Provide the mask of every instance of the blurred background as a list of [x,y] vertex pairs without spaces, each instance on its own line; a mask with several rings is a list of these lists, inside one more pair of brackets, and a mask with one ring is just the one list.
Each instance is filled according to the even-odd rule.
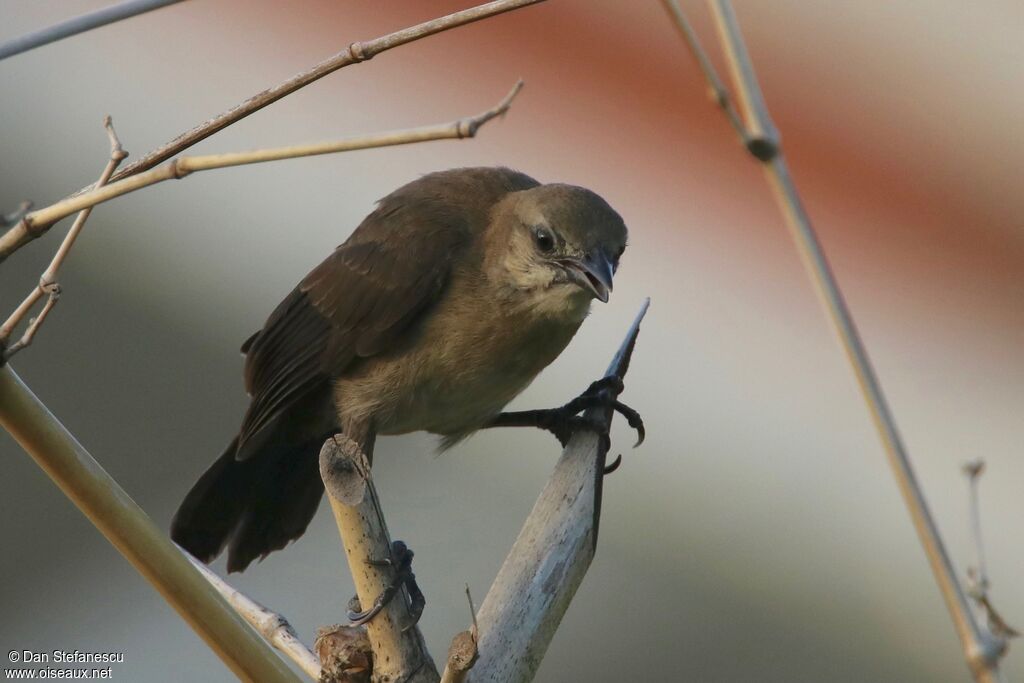
[[[600,375],[645,295],[652,298],[623,397],[644,415],[650,436],[638,451],[622,424],[612,435],[626,462],[606,483],[598,554],[540,669],[538,680],[863,681],[965,681],[968,676],[959,645],[850,372],[812,292],[761,172],[739,146],[658,2],[553,1],[417,42],[330,76],[193,148],[204,153],[291,144],[451,120],[492,107],[520,76],[527,84],[510,113],[471,141],[443,142],[214,171],[130,195],[98,208],[61,274],[64,296],[33,345],[12,363],[20,375],[162,528],[185,493],[234,433],[245,407],[238,347],[300,278],[349,234],[380,196],[427,171],[466,165],[509,165],[544,180],[582,184],[602,194],[626,218],[631,238],[610,304],[597,307],[566,353],[513,404],[514,408],[558,406]],[[843,3],[738,1],[736,9],[797,181],[859,324],[959,572],[972,561],[963,461],[983,456],[982,507],[994,601],[1012,625],[1024,627],[1024,496],[1024,362],[1024,148],[1024,7],[1010,0],[966,4],[949,0]],[[7,211],[28,197],[41,207],[94,180],[108,157],[101,119],[109,112],[131,158],[347,46],[472,4],[452,1],[379,2],[193,0],[0,62],[0,206]],[[228,671],[4,433],[0,485],[0,649],[100,649],[126,652],[115,680],[231,680]],[[424,434],[379,441],[375,475],[393,534],[411,543],[428,604],[422,625],[436,659],[469,620],[463,584],[481,600],[559,453],[550,436],[513,430],[478,435],[440,458]],[[323,509],[302,540],[231,580],[246,593],[286,615],[308,643],[318,626],[340,621],[353,590],[333,523]],[[33,285],[68,226],[66,221],[0,267],[0,310],[5,316]],[[106,5],[106,0],[2,0],[0,40]],[[704,3],[684,2],[706,45],[722,65]],[[1024,680],[1024,661],[1013,647],[1004,665],[1007,680]]]

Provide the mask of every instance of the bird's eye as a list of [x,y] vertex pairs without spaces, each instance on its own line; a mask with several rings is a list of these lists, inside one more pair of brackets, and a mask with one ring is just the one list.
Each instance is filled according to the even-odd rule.
[[534,229],[534,239],[539,249],[543,252],[549,252],[555,247],[555,241],[552,233],[545,228],[539,227]]

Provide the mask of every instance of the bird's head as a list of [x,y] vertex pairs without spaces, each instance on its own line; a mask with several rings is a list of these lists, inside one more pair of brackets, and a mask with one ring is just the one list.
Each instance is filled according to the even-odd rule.
[[585,315],[593,298],[607,303],[613,284],[613,277],[627,242],[627,229],[621,217],[597,194],[581,187],[559,184],[548,184],[513,193],[499,205],[492,236],[505,245],[495,251],[501,255],[496,266],[500,276],[511,289],[527,296],[530,305],[543,312]]

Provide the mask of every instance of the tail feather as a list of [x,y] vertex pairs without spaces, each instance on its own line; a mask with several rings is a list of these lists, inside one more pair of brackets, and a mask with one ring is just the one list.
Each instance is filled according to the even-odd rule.
[[281,549],[302,535],[315,515],[324,492],[318,465],[318,454],[324,439],[319,439],[305,444],[273,462],[250,493],[249,502],[230,540],[227,568],[229,572],[242,571],[255,559],[263,559],[272,551]]
[[237,525],[245,509],[250,481],[255,469],[235,460],[238,438],[236,437],[224,452],[193,486],[178,509],[171,523],[171,538],[194,556],[204,562],[210,562],[223,551],[233,530]]
[[236,461],[237,436],[221,456],[202,476],[186,496],[171,524],[171,538],[201,561],[210,562],[228,546],[228,572],[243,571],[257,556],[261,559],[274,550],[280,549],[303,534],[314,516],[324,492],[316,460],[323,438],[309,440],[298,446],[284,446],[280,442],[268,444],[247,460]]

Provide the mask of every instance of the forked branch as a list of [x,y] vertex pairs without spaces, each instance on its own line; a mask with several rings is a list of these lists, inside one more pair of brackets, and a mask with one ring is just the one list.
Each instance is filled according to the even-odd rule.
[[158,167],[65,199],[47,207],[27,213],[16,226],[0,237],[0,261],[28,241],[42,234],[54,223],[71,214],[128,193],[166,180],[181,179],[195,172],[241,165],[295,158],[448,139],[474,138],[481,126],[507,112],[513,99],[524,84],[520,80],[498,105],[479,114],[447,123],[382,133],[330,142],[231,153],[180,157]]
[[[58,301],[61,294],[61,288],[57,280],[57,273],[81,231],[92,210],[91,206],[81,210],[49,265],[40,277],[38,284],[0,327],[0,366],[19,351],[31,344],[39,328]],[[122,160],[127,156],[114,130],[111,118],[107,116],[103,122],[110,142],[110,157],[97,183],[98,186],[104,186]],[[32,320],[19,340],[13,344],[7,344],[15,328],[31,310],[38,300],[48,295],[48,299],[37,317]]]

